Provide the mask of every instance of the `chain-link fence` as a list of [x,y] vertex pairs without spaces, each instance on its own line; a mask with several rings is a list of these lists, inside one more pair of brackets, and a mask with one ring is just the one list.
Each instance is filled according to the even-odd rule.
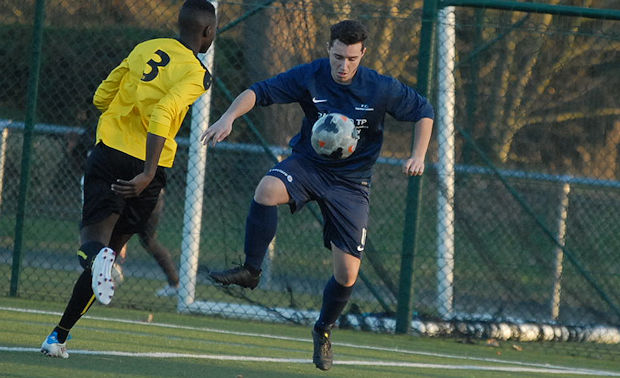
[[[571,340],[569,348],[602,351],[618,357],[620,338],[620,263],[618,238],[620,109],[618,103],[620,34],[617,11],[577,15],[559,14],[544,5],[528,11],[476,7],[446,7],[424,14],[436,33],[429,45],[422,32],[423,1],[239,1],[218,1],[219,33],[215,43],[210,118],[213,123],[237,94],[255,82],[301,63],[325,56],[330,23],[345,18],[358,18],[369,26],[371,34],[363,64],[417,87],[420,52],[432,53],[431,99],[437,110],[433,143],[427,157],[429,166],[421,187],[413,271],[413,332],[526,340]],[[90,100],[97,86],[137,43],[149,38],[176,35],[176,14],[181,0],[80,2],[76,0],[56,0],[45,2],[36,115],[25,209],[20,213],[20,181],[23,170],[24,123],[27,117],[29,69],[36,53],[36,1],[0,3],[0,89],[0,270],[8,278],[0,286],[4,293],[65,302],[80,268],[76,257],[80,211],[80,177],[98,115]],[[285,143],[298,131],[302,115],[296,106],[280,105],[257,109],[238,121],[228,141],[208,150],[202,201],[186,203],[187,185],[195,185],[189,150],[199,142],[190,137],[190,125],[204,122],[194,110],[181,131],[175,166],[169,170],[164,210],[158,226],[158,238],[181,268],[181,299],[154,296],[167,277],[136,239],[130,241],[122,269],[124,278],[112,306],[192,311],[280,321],[308,322],[320,307],[322,289],[331,272],[331,254],[322,247],[320,212],[312,205],[293,217],[281,207],[278,233],[270,248],[260,286],[253,291],[213,286],[205,274],[209,269],[227,267],[242,261],[245,218],[256,184],[274,162],[289,153]],[[340,325],[364,329],[392,331],[399,300],[399,279],[404,236],[414,231],[405,227],[408,183],[399,166],[411,149],[412,126],[387,119],[383,151],[373,177],[369,236],[360,279]],[[200,229],[184,231],[189,212],[199,215]],[[563,2],[567,6],[612,7],[604,1]],[[185,247],[199,241],[196,255],[189,254]],[[603,348],[590,341],[612,344]]]
[[[589,17],[574,17],[557,9],[538,7],[539,14],[510,10],[444,8],[439,13],[438,26],[437,105],[439,112],[437,132],[439,169],[437,179],[439,231],[438,258],[439,263],[437,292],[429,294],[438,296],[437,311],[457,317],[557,325],[617,325],[620,319],[618,275],[617,238],[613,236],[616,222],[618,186],[617,152],[620,109],[613,93],[619,77],[606,67],[618,66],[619,29],[617,20],[605,20],[610,14],[603,13]],[[549,338],[580,339],[579,330],[572,336],[560,327]],[[604,335],[590,338],[618,342],[617,328]],[[519,338],[545,338],[543,330],[533,337],[521,334]]]

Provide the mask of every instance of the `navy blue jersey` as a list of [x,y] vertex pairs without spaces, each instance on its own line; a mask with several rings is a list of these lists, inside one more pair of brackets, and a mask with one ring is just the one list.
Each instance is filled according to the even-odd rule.
[[[373,166],[379,156],[383,140],[384,121],[386,112],[397,120],[415,122],[423,118],[434,118],[433,108],[426,99],[414,90],[395,79],[378,73],[360,65],[351,83],[347,85],[336,83],[331,76],[329,59],[323,58],[307,64],[300,65],[266,80],[254,84],[249,88],[256,93],[256,103],[262,107],[275,103],[299,103],[305,115],[300,132],[291,139],[290,144],[294,152],[303,155],[320,166],[328,169],[339,176],[357,181],[370,179]],[[353,120],[361,135],[355,152],[349,158],[338,160],[327,158],[316,153],[310,143],[313,124],[321,115],[334,112],[344,114]]]

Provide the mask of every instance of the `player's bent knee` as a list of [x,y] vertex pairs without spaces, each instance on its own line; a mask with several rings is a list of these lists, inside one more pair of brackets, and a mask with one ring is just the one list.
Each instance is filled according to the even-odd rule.
[[357,279],[357,275],[350,275],[341,274],[337,275],[334,275],[334,277],[339,284],[345,287],[351,287],[355,285]]
[[255,191],[254,200],[258,203],[265,206],[274,206],[287,203],[289,202],[289,196],[285,184],[279,179],[272,176],[265,176],[260,182]]
[[334,269],[333,273],[336,280],[340,285],[347,287],[353,286],[355,283],[359,274],[359,270],[361,262],[360,258],[348,253],[337,247],[332,243],[332,248],[334,260]]
[[96,241],[89,241],[83,244],[82,244],[77,252],[78,259],[81,266],[86,270],[90,270],[92,262],[99,252],[102,249],[106,247],[103,243]]

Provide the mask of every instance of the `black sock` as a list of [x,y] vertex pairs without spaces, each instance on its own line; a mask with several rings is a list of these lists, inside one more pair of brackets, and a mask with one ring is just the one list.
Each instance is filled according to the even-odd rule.
[[346,305],[347,304],[353,290],[353,286],[347,287],[340,285],[333,276],[332,276],[326,285],[323,294],[323,302],[319,318],[315,324],[315,330],[320,331],[329,330],[335,323]]
[[97,255],[105,246],[105,245],[97,241],[88,241],[81,245],[77,253],[78,259],[81,266],[86,270],[90,270],[92,263]]
[[89,270],[84,270],[74,285],[73,293],[67,305],[63,315],[58,325],[55,329],[58,333],[58,339],[62,344],[66,339],[69,332],[80,318],[86,313],[94,301],[94,295],[91,286],[92,276]]
[[56,326],[53,331],[55,331],[57,334],[57,338],[60,343],[64,343],[66,340],[70,331],[59,326]]

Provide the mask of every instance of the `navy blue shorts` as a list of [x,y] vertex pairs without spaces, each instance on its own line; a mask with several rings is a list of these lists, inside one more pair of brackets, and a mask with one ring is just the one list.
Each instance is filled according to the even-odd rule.
[[84,199],[82,213],[81,227],[97,223],[114,213],[121,214],[114,231],[124,234],[131,234],[143,232],[147,226],[147,222],[157,203],[160,191],[165,187],[166,181],[165,171],[163,167],[158,167],[154,178],[138,197],[126,199],[112,191],[111,186],[117,179],[130,180],[144,170],[144,161],[104,145],[103,143],[98,143],[88,157],[84,178]]
[[290,209],[293,214],[310,201],[316,201],[320,207],[324,220],[323,238],[325,247],[331,250],[331,243],[348,254],[361,258],[365,245],[369,212],[369,195],[370,191],[368,186],[346,180],[318,167],[312,162],[300,155],[295,154],[275,165],[266,175],[278,178],[284,183],[291,198]]

